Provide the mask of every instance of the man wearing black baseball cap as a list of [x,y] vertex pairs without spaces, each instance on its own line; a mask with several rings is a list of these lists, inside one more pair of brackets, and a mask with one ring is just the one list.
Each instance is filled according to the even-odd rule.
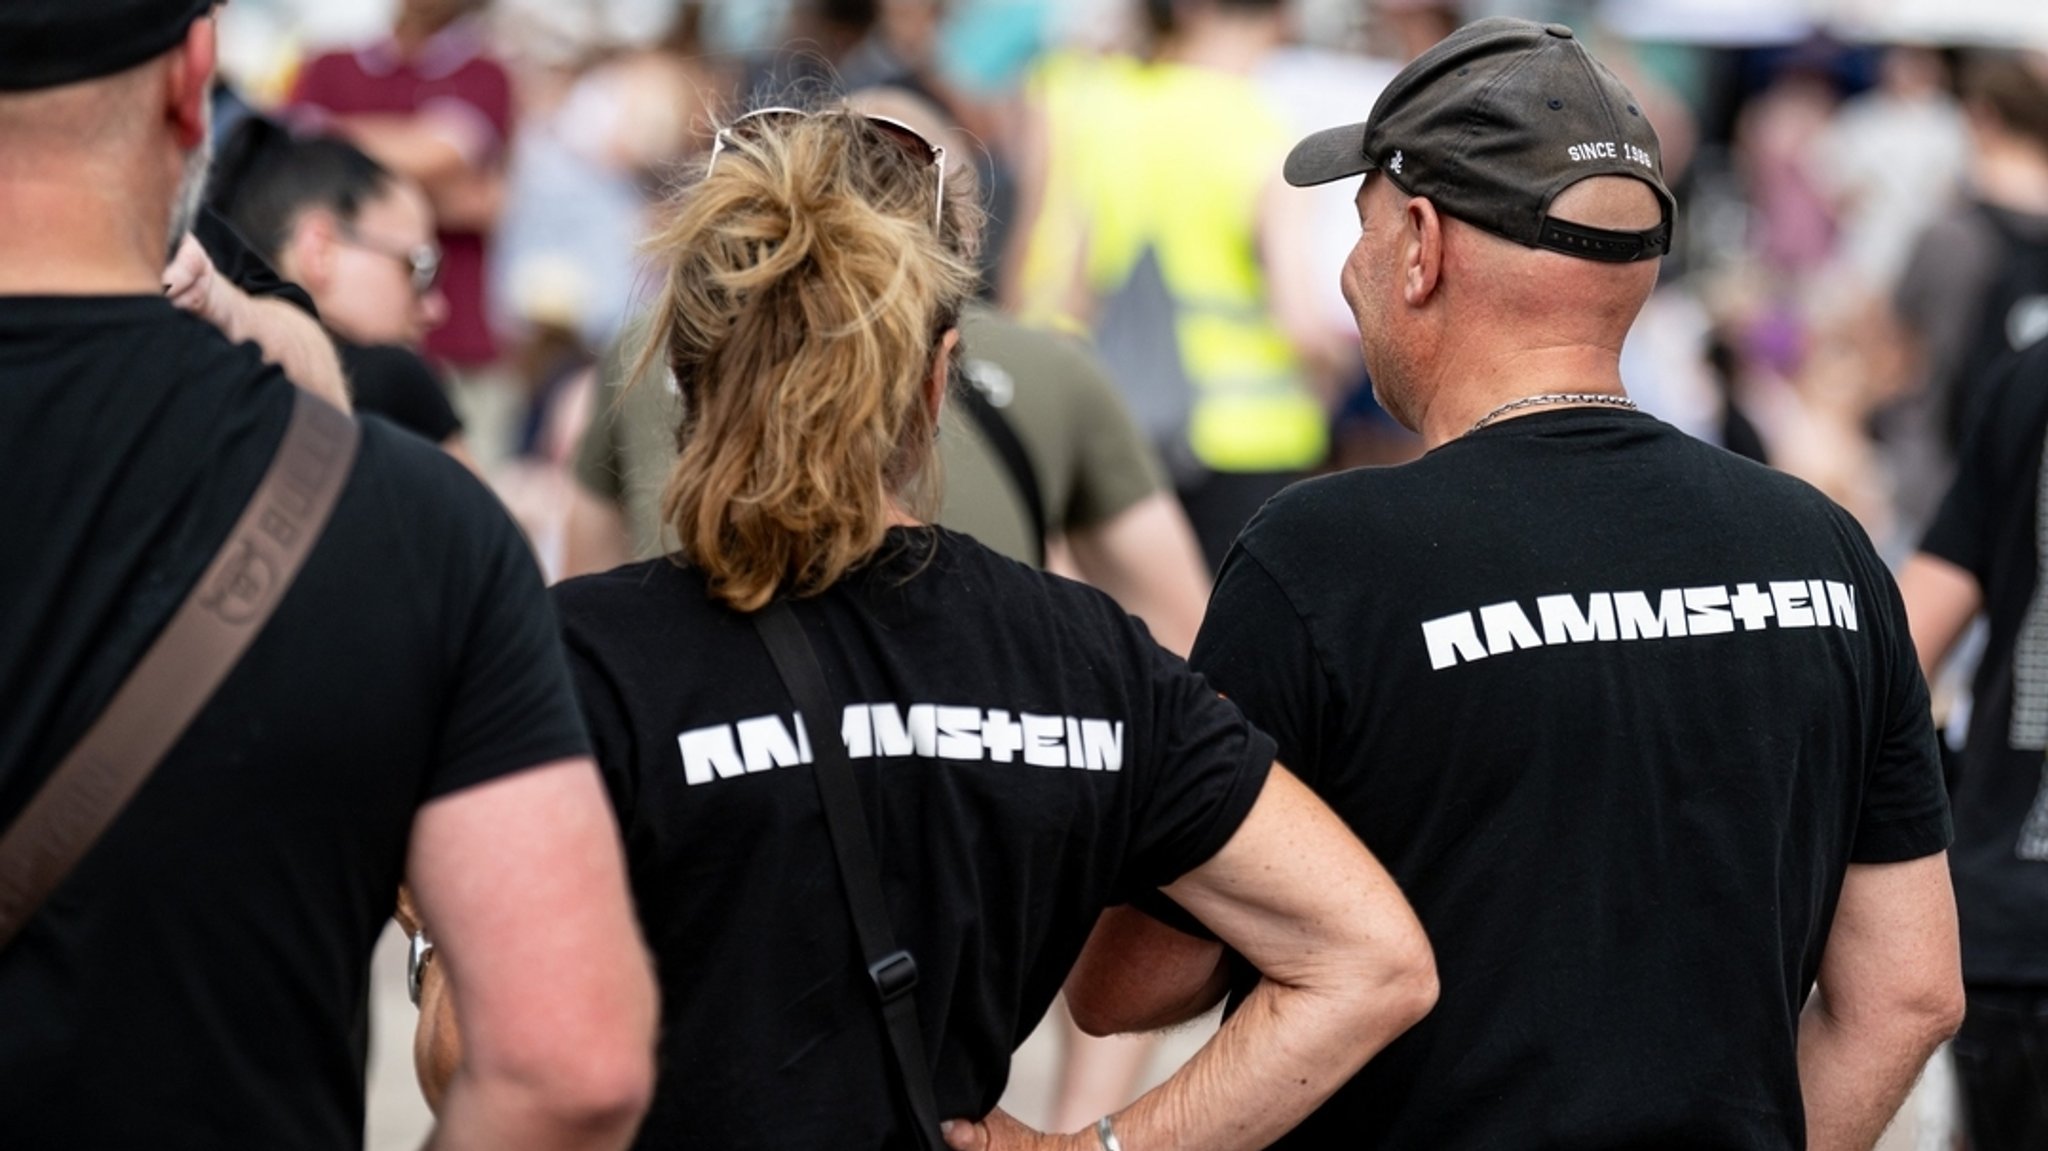
[[[11,1150],[361,1147],[364,1070],[357,1041],[372,946],[405,875],[437,928],[440,961],[460,972],[468,1053],[448,1096],[436,1147],[618,1149],[630,1139],[650,1089],[654,989],[625,889],[621,849],[573,699],[548,600],[521,536],[487,491],[434,447],[371,419],[358,429],[163,293],[164,255],[184,229],[204,145],[215,40],[210,4],[193,0],[5,0],[0,10],[0,1006],[0,1144]],[[224,666],[222,634],[266,598],[276,609]],[[318,474],[340,480],[325,525],[310,511]],[[312,541],[294,580],[271,561],[298,540]],[[310,421],[326,450],[291,451]],[[141,778],[124,802],[102,780]]]
[[[1342,281],[1381,402],[1430,448],[1416,463],[1322,477],[1284,492],[1247,528],[1222,571],[1192,662],[1280,743],[1281,757],[1337,809],[1398,878],[1436,945],[1443,991],[1436,1012],[1382,1053],[1280,1146],[1444,1149],[1514,1147],[1869,1148],[1961,1010],[1946,804],[1923,684],[1893,581],[1855,521],[1807,486],[1701,443],[1636,410],[1622,389],[1618,353],[1670,243],[1674,213],[1655,134],[1629,92],[1566,27],[1495,18],[1468,25],[1404,69],[1362,123],[1315,134],[1294,149],[1284,173],[1296,185],[1360,176],[1360,234]],[[1217,948],[1127,909],[1106,920],[1069,989],[1077,1020],[1097,1030],[1161,1023],[1203,1002],[1204,980],[1245,982]],[[1140,984],[1131,970],[1180,973]]]

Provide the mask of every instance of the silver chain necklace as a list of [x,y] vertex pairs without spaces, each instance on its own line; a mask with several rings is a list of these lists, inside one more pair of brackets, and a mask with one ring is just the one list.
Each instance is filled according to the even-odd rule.
[[1597,405],[1633,411],[1639,407],[1634,402],[1623,396],[1600,393],[1544,393],[1515,400],[1499,405],[1482,416],[1467,430],[1466,435],[1482,429],[1506,414],[1532,407],[1575,404]]

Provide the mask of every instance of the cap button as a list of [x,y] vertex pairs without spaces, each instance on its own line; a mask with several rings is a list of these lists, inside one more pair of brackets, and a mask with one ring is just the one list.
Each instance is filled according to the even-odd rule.
[[1552,36],[1567,39],[1575,38],[1571,28],[1563,24],[1553,23],[1545,26],[1544,32]]

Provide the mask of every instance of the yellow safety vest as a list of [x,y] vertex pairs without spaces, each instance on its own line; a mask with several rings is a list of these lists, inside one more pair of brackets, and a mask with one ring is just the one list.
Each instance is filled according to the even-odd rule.
[[[1249,79],[1176,64],[1065,54],[1043,63],[1033,82],[1049,135],[1045,199],[1027,248],[1020,282],[1025,317],[1057,324],[1077,274],[1097,304],[1127,287],[1135,272],[1157,273],[1171,302],[1173,348],[1188,384],[1186,436],[1196,460],[1214,471],[1235,472],[1302,470],[1320,463],[1327,449],[1327,416],[1306,384],[1295,350],[1271,317],[1256,238],[1259,196],[1277,174],[1290,134]],[[1133,392],[1148,382],[1125,380],[1118,384]]]

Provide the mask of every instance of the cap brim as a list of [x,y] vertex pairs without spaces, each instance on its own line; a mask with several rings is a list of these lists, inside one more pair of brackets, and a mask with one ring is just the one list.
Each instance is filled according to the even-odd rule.
[[1289,153],[1283,167],[1283,176],[1289,184],[1298,187],[1318,185],[1372,171],[1377,165],[1365,153],[1366,124],[1362,122],[1319,131],[1301,140]]

